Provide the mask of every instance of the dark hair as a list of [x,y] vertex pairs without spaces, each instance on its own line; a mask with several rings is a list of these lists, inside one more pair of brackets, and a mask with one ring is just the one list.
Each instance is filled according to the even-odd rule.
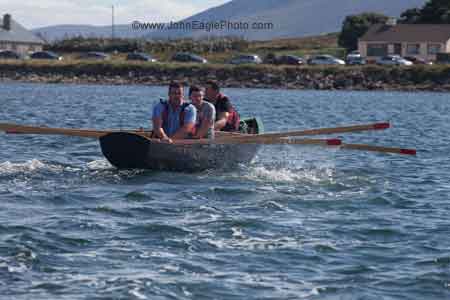
[[190,85],[189,94],[190,97],[192,93],[195,92],[203,92],[204,90],[203,88],[197,85],[193,85],[191,87]]
[[213,80],[208,80],[206,83],[206,85],[210,85],[212,89],[218,92],[220,92],[220,88],[217,82]]
[[185,87],[182,84],[182,83],[176,81],[172,81],[169,85],[169,92],[172,89],[181,89],[179,88],[183,89]]

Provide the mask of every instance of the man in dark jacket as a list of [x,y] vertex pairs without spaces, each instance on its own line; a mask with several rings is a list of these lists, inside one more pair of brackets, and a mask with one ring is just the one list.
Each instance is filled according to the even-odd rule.
[[211,103],[215,106],[216,112],[215,130],[224,131],[239,131],[239,124],[240,120],[237,112],[232,105],[228,97],[220,93],[220,88],[216,82],[211,80],[206,82],[206,89],[205,94],[207,101]]

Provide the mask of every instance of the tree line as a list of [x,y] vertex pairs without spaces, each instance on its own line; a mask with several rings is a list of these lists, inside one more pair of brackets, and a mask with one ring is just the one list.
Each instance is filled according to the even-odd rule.
[[131,52],[148,52],[152,53],[171,52],[216,53],[220,53],[234,51],[242,51],[248,48],[249,42],[242,38],[234,37],[221,37],[210,39],[203,39],[199,40],[189,39],[165,40],[128,39],[123,38],[118,39],[91,37],[76,36],[56,41],[47,45],[45,49],[57,52],[85,52],[94,51],[111,52],[115,51],[124,53]]

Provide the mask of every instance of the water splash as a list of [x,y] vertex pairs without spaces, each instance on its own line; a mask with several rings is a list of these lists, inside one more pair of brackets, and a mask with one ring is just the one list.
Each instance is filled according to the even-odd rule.
[[0,164],[0,175],[10,175],[23,174],[30,173],[42,170],[51,171],[55,171],[57,172],[62,170],[62,167],[60,166],[44,163],[36,159],[26,161],[25,163],[14,163],[7,161]]
[[87,163],[86,165],[88,169],[92,171],[110,170],[114,167],[105,159],[99,159]]
[[334,182],[335,178],[335,169],[330,167],[324,167],[304,169],[288,169],[284,168],[278,169],[274,169],[268,168],[264,166],[257,166],[248,168],[248,173],[244,175],[244,177],[251,180],[262,181],[267,181],[275,183],[284,183],[307,182],[313,183],[326,182]]

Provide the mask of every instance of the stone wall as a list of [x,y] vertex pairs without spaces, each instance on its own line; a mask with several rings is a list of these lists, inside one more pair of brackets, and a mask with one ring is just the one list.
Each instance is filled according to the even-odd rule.
[[210,79],[217,80],[223,87],[281,88],[285,89],[354,90],[413,90],[450,91],[450,66],[385,67],[370,65],[359,67],[319,67],[315,66],[295,67],[251,66],[232,66],[210,65],[206,66],[190,65],[165,65],[161,64],[149,65],[140,65],[97,63],[75,64],[0,64],[0,80],[6,81],[10,80],[28,82],[67,83],[125,84],[167,85],[172,80],[182,81],[188,84],[201,84]]

